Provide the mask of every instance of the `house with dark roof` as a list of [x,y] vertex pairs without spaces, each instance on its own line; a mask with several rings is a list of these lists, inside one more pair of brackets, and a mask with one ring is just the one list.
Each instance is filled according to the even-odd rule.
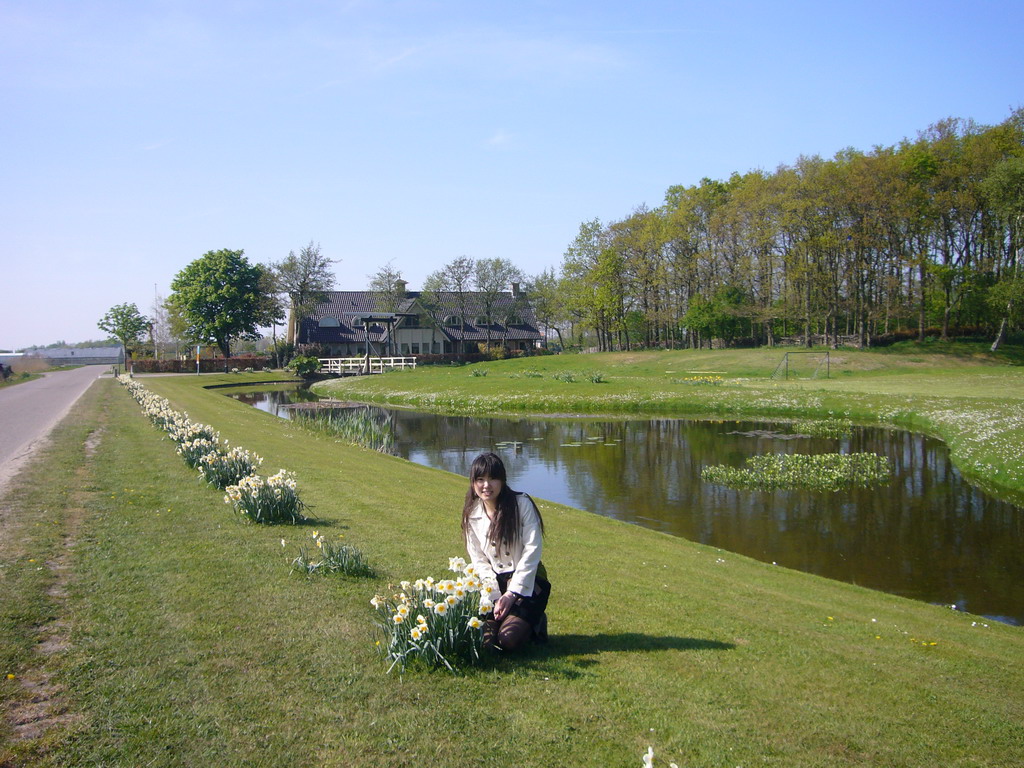
[[369,343],[371,354],[390,355],[457,354],[478,352],[481,344],[504,347],[509,350],[526,350],[535,348],[543,338],[529,303],[517,284],[513,284],[511,291],[488,295],[478,292],[425,292],[405,290],[405,282],[400,280],[400,289],[388,308],[383,307],[380,295],[370,291],[329,291],[326,300],[315,307],[300,323],[299,343],[322,345],[331,357],[365,356]]

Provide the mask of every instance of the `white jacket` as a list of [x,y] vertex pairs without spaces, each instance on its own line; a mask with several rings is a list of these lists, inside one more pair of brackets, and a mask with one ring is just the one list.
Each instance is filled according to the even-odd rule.
[[[519,525],[519,537],[515,542],[496,546],[489,542],[490,521],[481,500],[469,515],[469,529],[467,535],[467,551],[471,561],[483,575],[492,570],[495,574],[515,571],[508,584],[508,590],[524,596],[533,596],[535,579],[541,561],[542,541],[540,518],[530,498],[525,493],[517,493]],[[490,597],[492,602],[496,602],[501,593],[495,590]]]

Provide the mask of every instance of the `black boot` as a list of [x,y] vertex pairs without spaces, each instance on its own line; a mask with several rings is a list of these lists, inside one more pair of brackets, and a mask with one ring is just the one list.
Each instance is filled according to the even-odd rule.
[[498,635],[499,623],[493,619],[485,619],[483,623],[482,632],[482,647],[485,649],[494,649],[496,645]]
[[535,643],[542,644],[548,642],[547,619],[546,613],[541,615],[541,617],[534,629],[533,638]]

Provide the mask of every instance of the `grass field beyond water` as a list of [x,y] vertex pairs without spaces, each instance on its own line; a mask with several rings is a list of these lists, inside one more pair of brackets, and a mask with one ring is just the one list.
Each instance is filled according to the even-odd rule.
[[[547,528],[545,561],[553,581],[550,644],[460,674],[418,672],[390,677],[374,649],[370,597],[396,580],[443,575],[448,556],[462,553],[457,520],[465,479],[318,437],[202,386],[260,379],[259,375],[142,378],[148,388],[265,459],[263,472],[291,469],[322,533],[360,547],[383,576],[378,580],[307,578],[290,573],[288,562],[313,530],[305,526],[258,527],[235,519],[219,493],[199,483],[125,392],[111,380],[99,381],[59,429],[52,446],[4,501],[4,535],[0,541],[0,695],[8,712],[26,712],[36,684],[50,685],[50,713],[65,718],[38,739],[17,739],[9,716],[1,732],[0,765],[217,766],[636,766],[650,744],[658,765],[703,766],[1010,766],[1024,762],[1024,635],[1019,628],[795,572],[542,501]],[[488,386],[517,371],[510,363],[493,363],[488,376],[471,378],[466,369],[394,375],[407,393],[443,374]],[[970,376],[994,375],[1019,384],[1015,370],[995,367],[983,374],[968,365]],[[595,359],[615,386],[613,358]],[[846,397],[831,384],[813,397]],[[359,386],[384,387],[386,376]]]

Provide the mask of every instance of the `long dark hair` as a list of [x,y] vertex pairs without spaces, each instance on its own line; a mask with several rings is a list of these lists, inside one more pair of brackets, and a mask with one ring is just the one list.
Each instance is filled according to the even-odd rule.
[[[506,469],[500,457],[493,453],[484,453],[476,457],[471,466],[469,474],[469,486],[466,496],[462,516],[462,530],[464,539],[468,537],[470,516],[480,502],[474,490],[474,484],[477,479],[485,477],[502,481],[502,489],[496,500],[496,513],[490,525],[489,534],[490,542],[496,545],[515,542],[519,539],[520,531],[517,493],[508,486]],[[543,521],[535,504],[535,509],[543,534]]]

